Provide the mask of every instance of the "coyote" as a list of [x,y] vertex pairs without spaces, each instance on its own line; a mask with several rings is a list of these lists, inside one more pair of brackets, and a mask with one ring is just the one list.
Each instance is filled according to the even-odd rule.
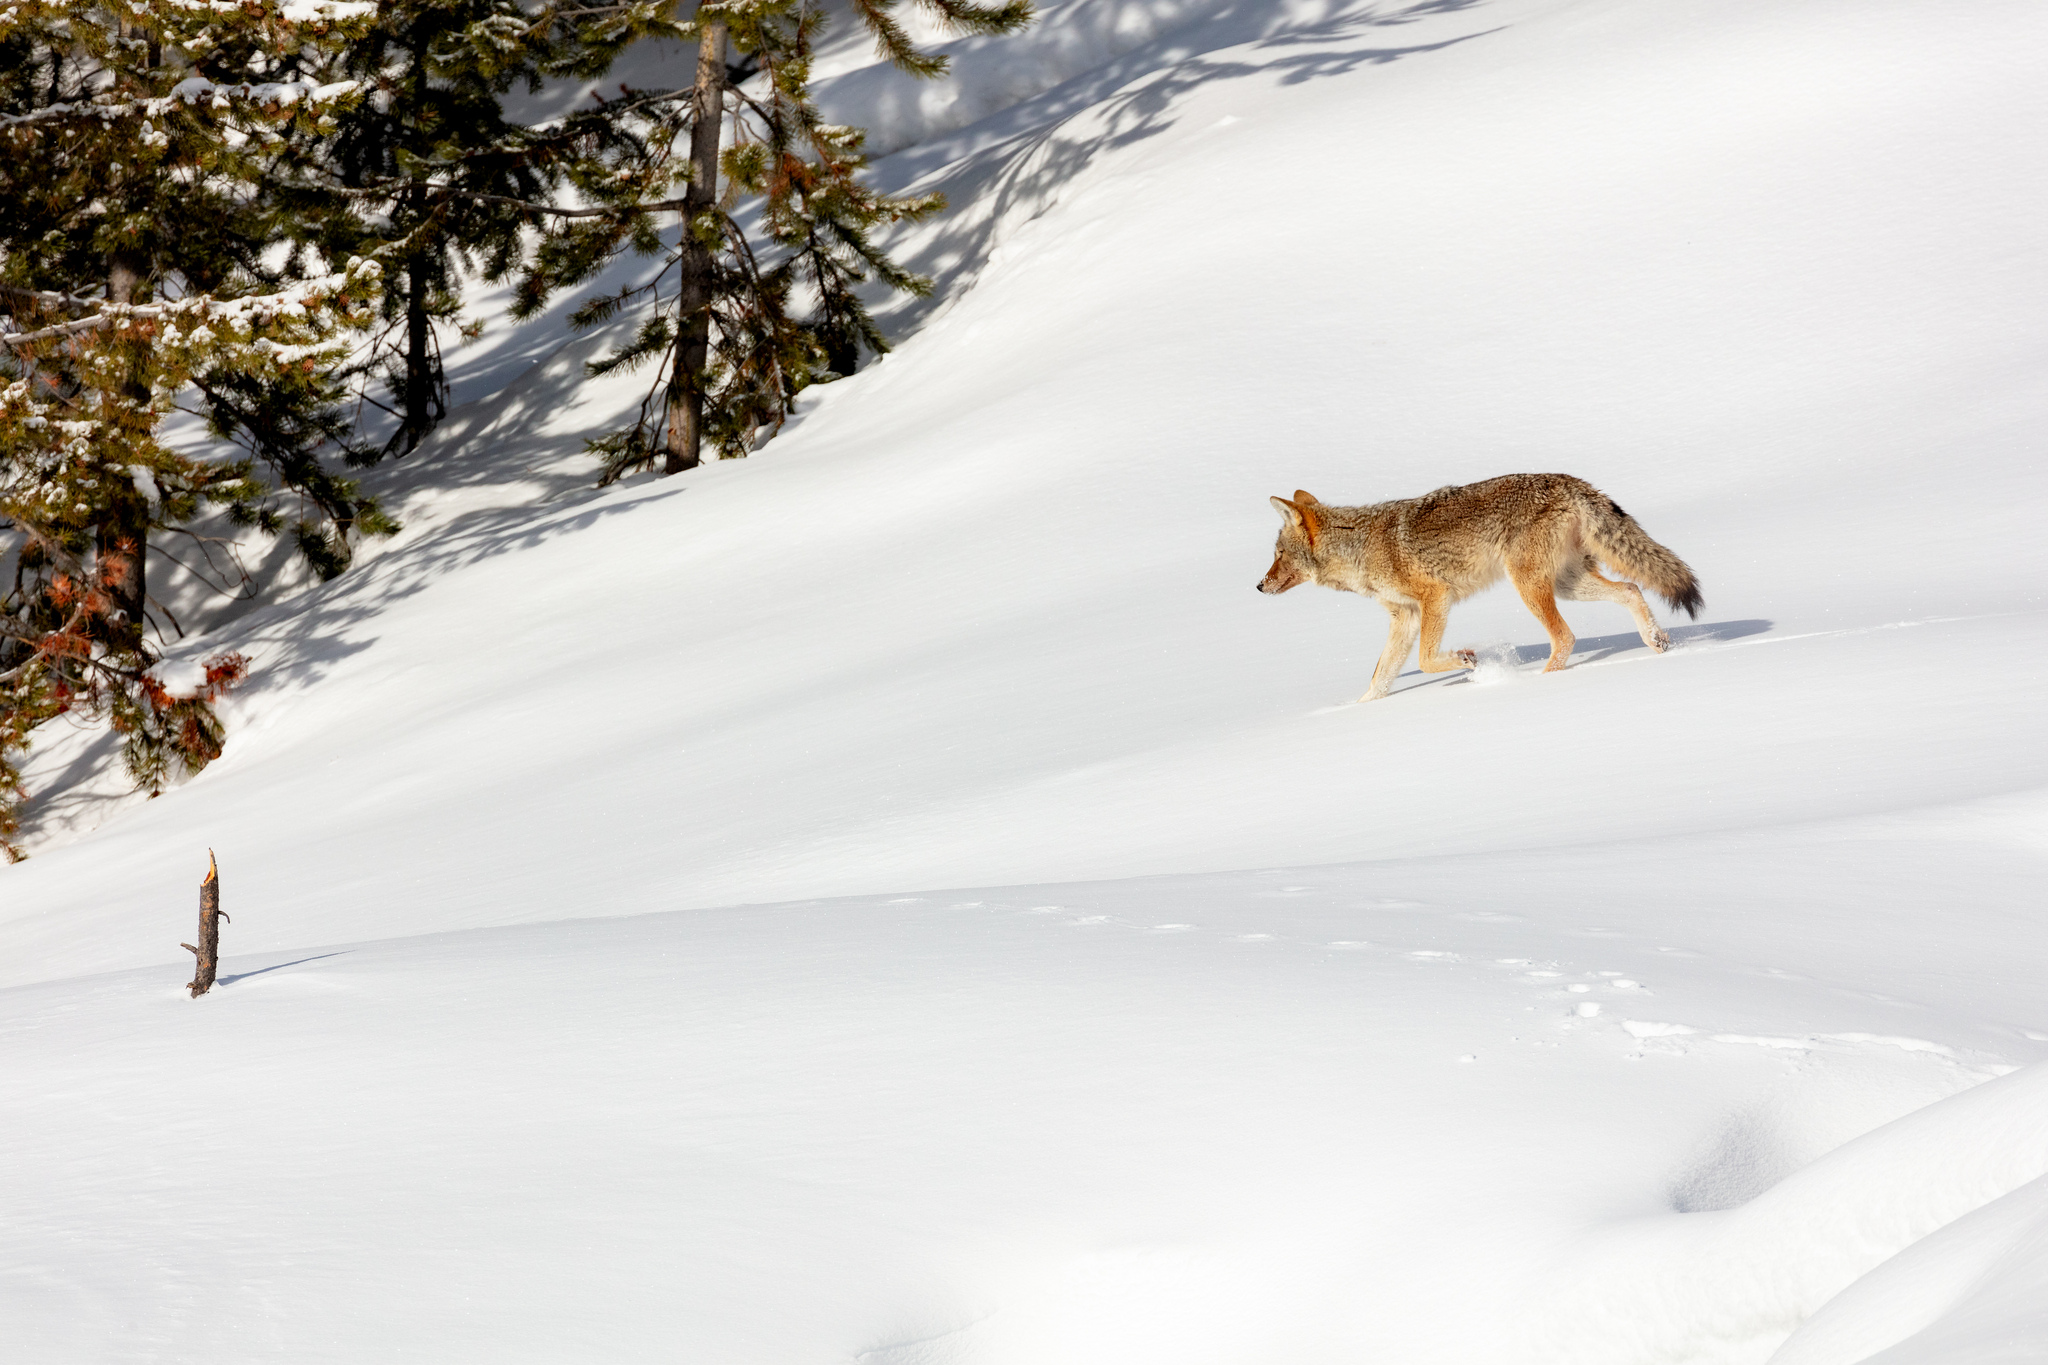
[[1600,576],[1601,561],[1649,586],[1670,604],[1696,618],[1703,602],[1697,577],[1675,554],[1649,537],[1615,502],[1582,480],[1563,474],[1513,474],[1400,500],[1350,507],[1327,506],[1305,491],[1271,501],[1284,518],[1272,566],[1257,588],[1275,595],[1308,581],[1377,598],[1392,616],[1388,641],[1362,702],[1385,697],[1420,635],[1422,671],[1436,673],[1475,666],[1472,650],[1440,650],[1449,606],[1507,576],[1549,634],[1552,648],[1545,672],[1565,669],[1575,638],[1557,609],[1556,599],[1617,601],[1632,613],[1644,643],[1661,654],[1672,642],[1654,620],[1637,584]]

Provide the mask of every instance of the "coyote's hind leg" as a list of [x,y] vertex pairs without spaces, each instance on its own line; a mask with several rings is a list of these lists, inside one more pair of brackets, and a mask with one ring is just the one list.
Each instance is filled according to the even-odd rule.
[[1367,701],[1383,698],[1388,694],[1416,640],[1419,625],[1416,607],[1408,604],[1383,602],[1390,616],[1388,640],[1382,655],[1374,671],[1369,689],[1359,700]]
[[1595,561],[1588,557],[1582,570],[1567,579],[1561,576],[1557,591],[1569,600],[1608,601],[1623,605],[1631,614],[1645,644],[1658,654],[1668,650],[1672,642],[1670,636],[1658,626],[1639,587],[1632,582],[1611,580],[1599,575]]
[[1544,671],[1560,671],[1566,668],[1576,639],[1557,608],[1553,574],[1548,563],[1539,566],[1523,561],[1509,561],[1508,573],[1523,601],[1543,625],[1551,642],[1551,654]]

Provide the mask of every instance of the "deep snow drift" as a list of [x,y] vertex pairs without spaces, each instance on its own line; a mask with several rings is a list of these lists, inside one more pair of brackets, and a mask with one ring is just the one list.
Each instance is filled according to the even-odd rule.
[[[1126,5],[1062,4],[1016,45],[962,43],[955,83],[917,90],[837,53],[832,98],[879,131],[890,184],[945,188],[955,211],[900,243],[940,290],[891,314],[898,353],[822,393],[754,459],[596,493],[579,443],[636,403],[644,380],[582,381],[605,338],[502,325],[465,359],[461,409],[428,448],[381,476],[408,529],[345,578],[227,619],[189,651],[242,647],[257,661],[220,763],[159,802],[107,801],[82,779],[98,740],[55,736],[36,756],[38,856],[0,874],[6,1129],[0,1133],[0,1320],[41,1359],[1039,1362],[2004,1361],[2048,1352],[2048,927],[2048,723],[2043,718],[2048,289],[2037,225],[2048,191],[2038,5],[1493,3],[1368,6]],[[1505,588],[1458,609],[1449,643],[1492,648],[1488,666],[1357,707],[1385,624],[1378,607],[1317,589],[1260,598],[1277,492],[1363,502],[1516,469],[1562,469],[1599,483],[1702,574],[1709,610],[1652,658],[1615,607],[1569,603],[1579,662],[1539,677],[1541,630]],[[176,987],[205,849],[219,851],[230,925],[222,988],[195,1004]]]

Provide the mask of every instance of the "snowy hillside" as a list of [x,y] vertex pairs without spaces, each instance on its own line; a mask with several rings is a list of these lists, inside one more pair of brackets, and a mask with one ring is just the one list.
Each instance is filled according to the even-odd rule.
[[[637,404],[645,377],[581,379],[608,339],[497,320],[455,379],[463,406],[419,454],[377,476],[407,530],[342,578],[228,618],[187,653],[239,647],[256,661],[220,762],[154,803],[110,798],[90,775],[105,741],[53,734],[31,762],[30,862],[1,870],[0,1334],[45,1361],[866,1361],[876,1365],[1410,1362],[1993,1362],[2048,1355],[2048,595],[2048,279],[2038,222],[2048,198],[2048,12],[2029,2],[1503,0],[1400,5],[1066,2],[1025,37],[959,43],[954,81],[914,88],[842,45],[825,66],[837,116],[874,127],[890,186],[945,189],[954,209],[897,244],[940,288],[886,316],[897,353],[823,391],[756,457],[597,492],[581,443]],[[1542,677],[1543,631],[1505,587],[1457,609],[1448,643],[1485,652],[1473,675],[1407,675],[1389,700],[1356,706],[1385,635],[1377,606],[1316,588],[1258,597],[1282,493],[1361,503],[1526,468],[1591,479],[1699,570],[1708,610],[1653,657],[1615,606],[1569,603],[1575,667]],[[183,997],[194,888],[214,848],[231,922],[220,990]]]

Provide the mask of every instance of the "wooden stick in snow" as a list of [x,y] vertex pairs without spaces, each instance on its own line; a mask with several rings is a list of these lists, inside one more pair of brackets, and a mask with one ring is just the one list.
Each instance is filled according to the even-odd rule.
[[209,849],[209,870],[200,888],[199,946],[180,944],[198,958],[195,976],[189,985],[190,995],[195,998],[207,992],[215,983],[219,938],[218,922],[231,918],[221,911],[218,873],[213,853]]

